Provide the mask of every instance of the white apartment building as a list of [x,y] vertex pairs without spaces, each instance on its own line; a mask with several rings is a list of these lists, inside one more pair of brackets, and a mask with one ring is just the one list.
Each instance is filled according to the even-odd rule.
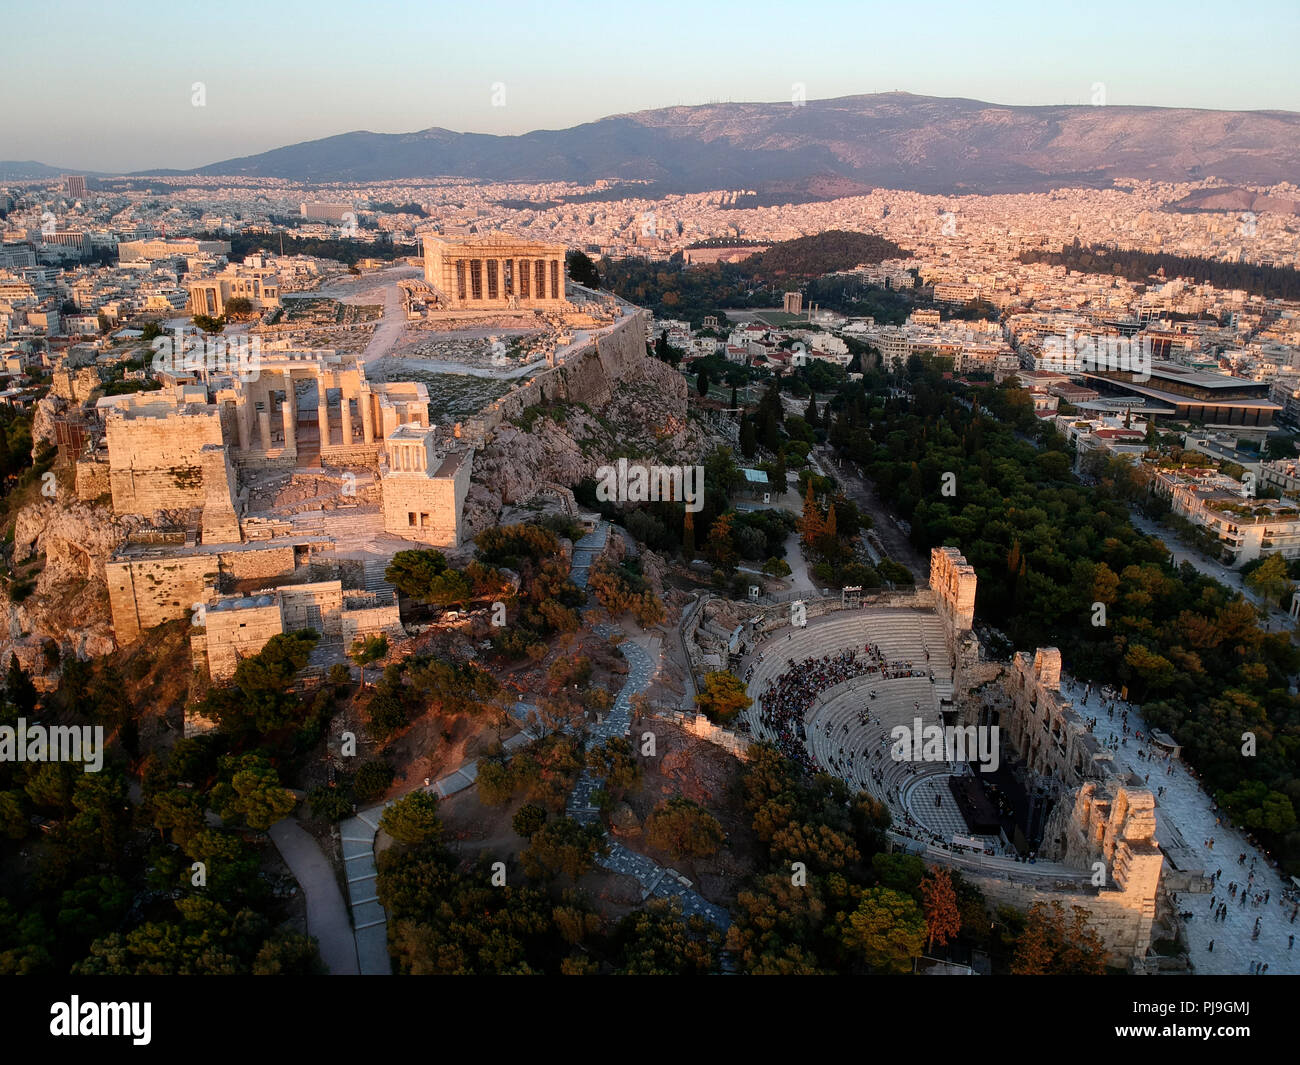
[[1219,541],[1223,563],[1235,567],[1267,554],[1280,553],[1287,558],[1300,557],[1300,503],[1290,500],[1276,500],[1249,496],[1243,483],[1220,474],[1197,475],[1187,471],[1160,471],[1155,479],[1156,490],[1169,498],[1174,512],[1210,532]]

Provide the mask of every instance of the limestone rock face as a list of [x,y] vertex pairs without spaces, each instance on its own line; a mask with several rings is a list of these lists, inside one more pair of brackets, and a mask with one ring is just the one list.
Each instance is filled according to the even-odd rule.
[[[609,399],[598,406],[567,404],[562,407],[530,408],[526,417],[503,423],[490,433],[482,450],[475,455],[473,483],[465,507],[465,521],[471,535],[496,521],[502,505],[526,500],[543,481],[571,487],[620,455],[640,455],[658,464],[695,464],[712,444],[707,435],[687,419],[686,380],[669,366],[652,358],[640,359],[627,369],[626,375],[589,392],[594,397],[608,394]],[[583,371],[599,375],[601,366],[593,359]],[[562,421],[552,416],[552,410],[562,411]]]
[[104,565],[111,553],[126,536],[127,523],[111,514],[107,509],[76,501],[42,499],[23,508],[16,517],[13,549],[15,562],[22,562],[35,555],[43,553],[46,559],[37,590],[45,591],[54,585],[70,579],[104,579]]
[[31,433],[34,458],[42,442],[48,442],[51,446],[57,442],[53,420],[55,416],[64,412],[68,405],[67,400],[53,393],[50,393],[38,401],[34,409]]
[[619,802],[614,808],[610,816],[610,824],[611,830],[615,835],[626,838],[641,836],[642,827],[630,805],[625,802]]
[[13,565],[17,569],[45,557],[31,593],[19,603],[0,599],[0,666],[6,666],[12,653],[39,679],[54,669],[59,656],[92,657],[110,652],[114,648],[105,574],[105,562],[124,539],[132,522],[115,517],[106,509],[64,498],[42,499],[23,508],[16,517],[13,548]]

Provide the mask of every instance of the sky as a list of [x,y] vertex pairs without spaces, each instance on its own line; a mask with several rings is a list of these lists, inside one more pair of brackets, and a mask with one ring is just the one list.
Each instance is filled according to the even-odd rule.
[[808,100],[895,90],[1008,104],[1091,104],[1100,89],[1107,104],[1300,111],[1300,4],[1295,0],[1255,0],[1235,27],[1224,3],[1048,0],[965,3],[858,0],[811,2],[531,2],[395,3],[388,0],[197,4],[150,0],[108,5],[101,0],[0,0],[6,46],[0,66],[0,160],[35,160],[63,168],[113,172],[191,167],[358,129],[392,134],[434,127],[499,135],[564,128],[610,115],[679,104],[789,100],[798,83]]

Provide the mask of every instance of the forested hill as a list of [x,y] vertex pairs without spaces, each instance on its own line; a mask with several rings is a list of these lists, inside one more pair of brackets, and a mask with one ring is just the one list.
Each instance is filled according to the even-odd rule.
[[1167,279],[1181,277],[1227,290],[1241,289],[1266,298],[1300,299],[1300,272],[1290,267],[1266,266],[1248,262],[1231,262],[1167,253],[1080,245],[1076,243],[1062,247],[1060,251],[1033,250],[1020,253],[1020,260],[1025,263],[1046,263],[1053,266],[1063,265],[1072,270],[1121,276],[1131,281],[1143,282],[1161,270]]
[[874,234],[837,230],[828,231],[777,243],[766,250],[744,259],[739,265],[743,274],[765,280],[780,277],[819,277],[827,273],[848,270],[861,264],[874,264],[886,259],[908,257],[910,253],[890,240]]

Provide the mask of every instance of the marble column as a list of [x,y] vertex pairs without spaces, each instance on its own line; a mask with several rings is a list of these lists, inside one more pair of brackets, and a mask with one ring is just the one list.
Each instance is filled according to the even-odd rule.
[[365,444],[370,445],[374,444],[374,422],[371,401],[371,394],[367,392],[361,392],[358,398],[358,402],[361,412],[363,428],[363,439]]
[[250,442],[249,409],[248,404],[250,400],[236,406],[235,418],[240,450],[246,454],[250,449]]
[[318,423],[320,427],[320,445],[322,449],[330,445],[330,435],[328,415],[328,397],[323,382],[318,382]]
[[284,433],[284,446],[287,451],[296,451],[296,395],[291,377],[286,372],[285,377],[285,398],[282,413]]
[[351,412],[351,402],[347,394],[342,394],[340,403],[342,426],[342,443],[346,446],[353,444],[353,426]]
[[269,404],[270,400],[268,394],[267,405],[258,411],[259,434],[261,443],[261,448],[265,451],[269,451],[272,447]]

